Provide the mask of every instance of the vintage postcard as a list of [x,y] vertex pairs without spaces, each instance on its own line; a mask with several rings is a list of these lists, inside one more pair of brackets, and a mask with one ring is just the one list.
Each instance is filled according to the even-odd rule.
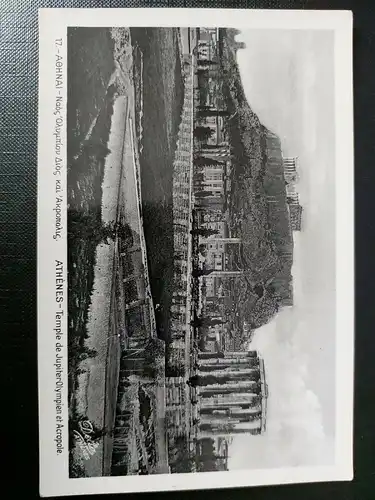
[[46,9],[40,11],[40,35],[38,275],[40,433],[40,486],[42,496],[213,488],[352,479],[353,360],[353,133],[352,110],[352,20],[350,12],[165,9]]

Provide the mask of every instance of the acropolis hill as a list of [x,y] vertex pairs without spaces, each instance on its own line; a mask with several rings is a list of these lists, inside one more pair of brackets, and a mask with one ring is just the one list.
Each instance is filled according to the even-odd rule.
[[223,44],[224,90],[226,107],[231,115],[228,121],[229,141],[231,149],[232,171],[232,183],[228,207],[231,220],[235,220],[238,227],[237,236],[241,237],[243,246],[241,263],[245,271],[243,285],[252,290],[256,287],[270,293],[268,297],[262,296],[262,301],[252,293],[240,293],[245,298],[242,302],[243,316],[256,328],[269,321],[280,306],[293,304],[291,268],[293,260],[293,241],[287,197],[281,141],[278,136],[263,126],[258,117],[251,108],[246,98],[242,84],[236,57],[238,45],[234,40],[235,32],[227,29]]

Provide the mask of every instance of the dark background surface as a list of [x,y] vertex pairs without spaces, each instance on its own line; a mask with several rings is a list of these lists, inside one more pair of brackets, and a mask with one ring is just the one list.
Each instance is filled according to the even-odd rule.
[[[2,413],[6,423],[2,426],[3,444],[3,456],[14,474],[9,491],[5,496],[12,498],[21,492],[23,498],[38,497],[38,443],[36,299],[36,222],[38,39],[37,8],[42,7],[203,7],[338,9],[348,9],[354,12],[355,157],[356,207],[356,349],[355,412],[355,480],[350,483],[303,485],[215,491],[155,494],[148,497],[180,498],[184,500],[193,496],[198,499],[213,495],[219,499],[304,499],[375,500],[375,390],[375,357],[374,320],[375,282],[372,263],[375,255],[374,235],[375,133],[375,2],[371,0],[263,0],[149,1],[125,0],[50,0],[0,0],[0,313],[2,382],[6,400],[2,399]],[[136,495],[143,499],[147,495]]]

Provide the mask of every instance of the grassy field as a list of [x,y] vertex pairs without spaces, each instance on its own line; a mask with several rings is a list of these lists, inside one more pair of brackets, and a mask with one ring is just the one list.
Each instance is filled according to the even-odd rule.
[[162,306],[157,318],[158,324],[158,334],[163,338],[168,337],[171,290],[173,275],[173,244],[172,182],[173,164],[178,128],[180,121],[184,93],[176,29],[131,29],[132,44],[138,50],[133,54],[138,76],[140,64],[140,51],[143,58],[143,129],[140,160],[143,204],[144,229],[148,253],[150,278],[154,303]]
[[[114,102],[117,90],[122,95],[133,78],[127,66],[121,64],[131,64],[131,55],[135,58],[133,73],[137,138],[141,139],[140,131],[143,127],[141,163],[143,209],[153,300],[165,305],[158,319],[159,331],[161,337],[168,327],[168,316],[173,268],[172,181],[172,167],[183,98],[183,88],[176,33],[174,29],[134,30],[133,53],[129,52],[129,40],[122,32],[114,45],[109,29],[69,29],[68,42],[69,80],[68,95],[68,190],[69,348],[69,396],[71,401],[77,381],[81,361],[96,354],[87,349],[87,320],[94,280],[94,272],[97,245],[103,241],[102,215],[101,210],[103,177]],[[104,435],[104,461],[107,474],[111,472],[108,468],[113,441],[113,435]],[[116,363],[113,363],[103,384],[112,385],[117,372]],[[138,443],[129,443],[130,455],[125,460],[131,468],[140,464],[134,462],[136,456],[131,449]],[[77,461],[72,460],[71,475],[80,476],[86,474]],[[112,398],[105,417],[105,426],[116,409],[116,398]],[[70,404],[70,416],[73,427],[77,422],[78,416],[75,406]],[[118,69],[119,59],[115,60],[116,49],[125,49]],[[148,422],[140,422],[137,437],[139,442],[139,428],[142,436]],[[148,435],[145,440],[147,449],[152,450],[152,435]],[[125,86],[118,80],[120,72],[127,80]],[[148,404],[141,394],[140,401],[143,405]],[[154,460],[149,450],[149,458],[151,465]],[[168,57],[164,56],[168,47]]]
[[[101,239],[98,229],[101,225],[101,214],[102,184],[106,157],[108,153],[107,144],[109,137],[114,98],[114,88],[109,85],[114,68],[113,50],[114,46],[109,29],[87,28],[71,28],[68,32],[68,84],[67,129],[68,136],[67,151],[68,173],[67,177],[68,217],[68,299],[69,321],[68,333],[69,401],[74,402],[73,396],[79,374],[78,367],[81,361],[96,354],[86,347],[88,314],[94,281],[94,270],[97,246]],[[85,475],[85,470],[74,458],[74,444],[70,443],[71,460],[70,465],[70,475],[75,476]],[[70,437],[79,417],[74,404],[70,404]]]
[[95,238],[85,237],[81,230],[97,226],[101,217],[101,188],[107,151],[106,146],[109,137],[111,118],[113,107],[113,89],[107,89],[114,68],[113,47],[109,29],[71,28],[68,33],[68,66],[69,70],[68,89],[67,122],[68,137],[67,150],[68,172],[67,180],[68,188],[68,268],[69,348],[69,392],[73,390],[75,366],[84,353],[84,343],[86,336],[86,324],[94,278],[95,253],[98,242]]
[[68,83],[68,106],[67,110],[68,124],[68,157],[72,157],[77,151],[81,142],[88,132],[92,123],[102,108],[105,100],[106,90],[110,77],[114,69],[113,51],[114,45],[109,29],[93,28],[68,28],[68,68],[69,72]]

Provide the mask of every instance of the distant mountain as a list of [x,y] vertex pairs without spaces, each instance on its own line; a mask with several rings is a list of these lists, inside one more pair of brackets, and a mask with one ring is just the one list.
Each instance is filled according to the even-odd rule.
[[235,32],[224,30],[222,38],[222,53],[225,103],[231,115],[228,126],[229,139],[232,151],[232,187],[229,205],[229,211],[233,220],[239,221],[237,232],[243,241],[241,263],[245,271],[244,282],[248,293],[239,295],[247,298],[243,301],[242,316],[256,329],[271,320],[280,307],[293,304],[293,294],[291,270],[293,261],[293,241],[288,209],[280,138],[262,125],[247,101],[242,84],[236,58],[237,45],[234,40]]

